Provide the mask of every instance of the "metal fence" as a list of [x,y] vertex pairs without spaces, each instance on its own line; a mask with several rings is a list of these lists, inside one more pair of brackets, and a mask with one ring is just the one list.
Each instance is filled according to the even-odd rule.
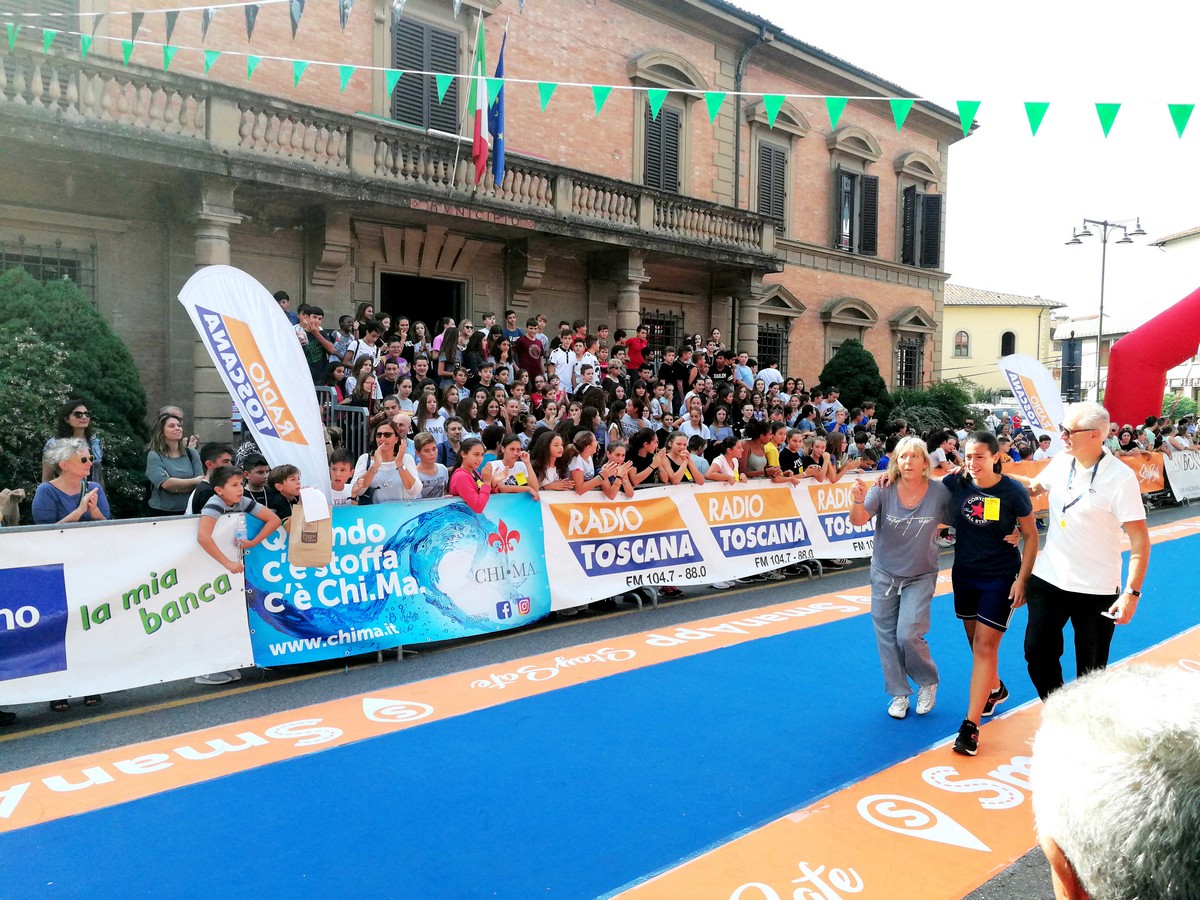
[[368,439],[368,410],[363,407],[334,404],[322,407],[322,416],[327,427],[335,427],[341,430],[341,446],[357,457],[367,451]]
[[640,321],[648,327],[647,341],[648,345],[644,357],[656,364],[661,363],[664,350],[668,348],[676,348],[682,344],[685,338],[685,316],[681,311],[661,310],[656,309],[652,311],[642,309]]
[[760,322],[759,326],[757,359],[761,370],[766,359],[773,359],[777,364],[780,373],[786,376],[788,372],[788,365],[790,322],[783,324]]

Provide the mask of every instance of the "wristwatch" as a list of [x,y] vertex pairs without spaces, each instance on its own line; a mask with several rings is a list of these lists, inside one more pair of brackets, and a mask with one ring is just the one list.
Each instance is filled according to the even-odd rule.
[[1123,592],[1136,598],[1140,598],[1141,592],[1132,588],[1127,587]]

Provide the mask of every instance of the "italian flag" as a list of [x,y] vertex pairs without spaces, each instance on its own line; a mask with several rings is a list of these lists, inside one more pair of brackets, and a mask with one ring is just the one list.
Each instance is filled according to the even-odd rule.
[[484,24],[480,13],[474,50],[468,104],[468,113],[473,116],[474,124],[472,157],[475,165],[475,184],[479,184],[486,170],[490,146],[489,141],[490,136],[486,119],[488,106],[487,97]]

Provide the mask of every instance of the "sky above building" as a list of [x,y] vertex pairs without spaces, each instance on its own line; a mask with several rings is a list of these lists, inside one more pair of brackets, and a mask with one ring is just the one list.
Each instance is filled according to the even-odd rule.
[[[1137,325],[1200,286],[1200,270],[1181,256],[1150,247],[1149,241],[1200,225],[1200,112],[1180,139],[1166,104],[1197,102],[1194,67],[1189,71],[1196,13],[1182,2],[1010,2],[1003,4],[972,4],[934,0],[907,5],[888,0],[862,0],[852,5],[800,3],[795,0],[735,0],[736,4],[775,23],[791,35],[953,111],[958,100],[981,100],[975,134],[951,146],[948,173],[946,265],[953,283],[997,291],[1047,297],[1066,303],[1070,314],[1095,314],[1100,296],[1101,250],[1098,234],[1080,246],[1064,246],[1084,218],[1117,221],[1140,219],[1148,235],[1133,246],[1108,244],[1105,310]],[[1051,104],[1036,137],[1031,136],[1024,102],[1047,101]],[[1095,107],[1095,102],[1123,104],[1106,139]]]

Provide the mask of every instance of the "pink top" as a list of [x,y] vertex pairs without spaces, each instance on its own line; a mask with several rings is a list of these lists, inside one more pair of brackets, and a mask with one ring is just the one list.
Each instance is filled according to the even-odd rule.
[[485,483],[479,478],[477,473],[460,466],[451,474],[447,490],[447,495],[461,497],[473,511],[481,514],[491,493],[491,485]]

